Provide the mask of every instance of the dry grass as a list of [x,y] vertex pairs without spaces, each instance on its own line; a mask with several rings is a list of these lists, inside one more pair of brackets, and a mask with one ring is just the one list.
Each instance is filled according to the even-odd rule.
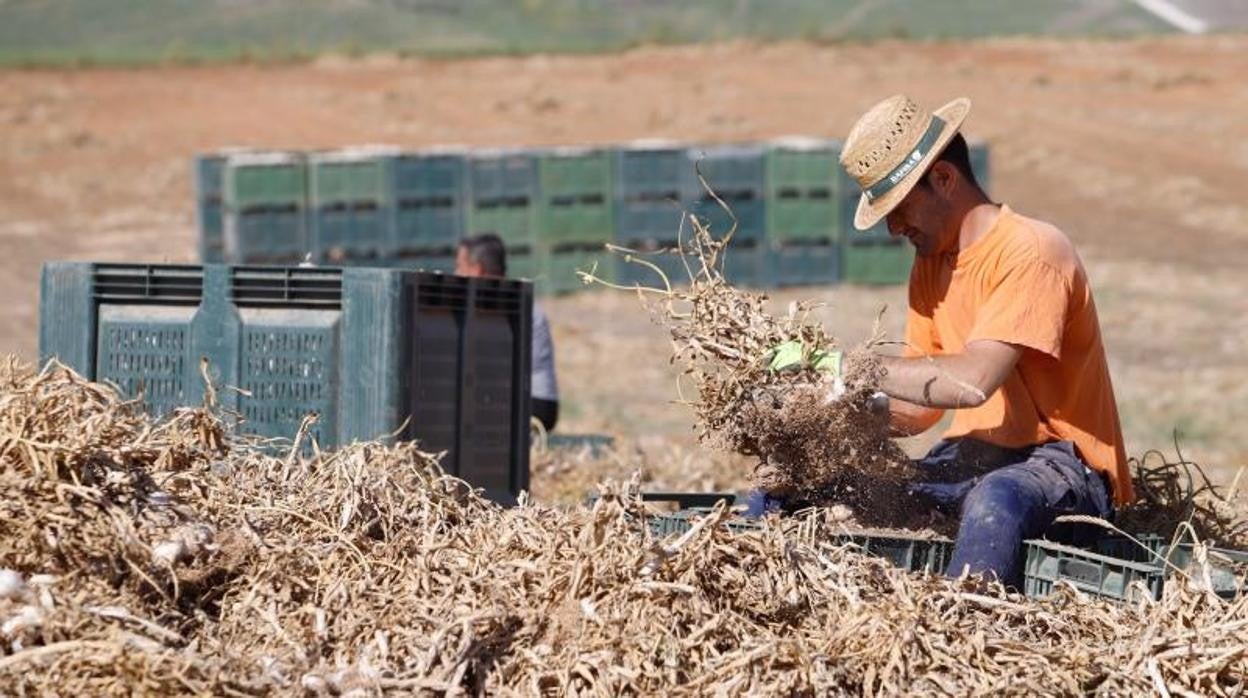
[[0,501],[10,508],[0,520],[0,681],[14,694],[291,695],[460,694],[669,694],[1136,693],[1153,690],[1229,696],[1248,686],[1248,597],[1232,603],[1176,584],[1162,601],[1119,607],[1091,601],[1066,588],[1043,602],[1024,599],[976,581],[914,576],[826,541],[816,528],[772,525],[757,533],[731,535],[720,525],[723,509],[678,539],[653,540],[643,524],[646,513],[628,486],[604,485],[595,505],[556,509],[530,504],[505,510],[482,500],[414,447],[358,444],[330,453],[271,455],[225,434],[211,413],[190,409],[155,424],[110,392],[54,365],[37,374],[10,363],[0,367]]
[[[840,343],[809,315],[814,305],[795,301],[781,317],[769,313],[767,295],[731,286],[724,277],[723,265],[735,227],[718,238],[696,216],[688,215],[689,243],[680,242],[687,277],[675,286],[660,268],[629,250],[612,248],[630,262],[649,267],[655,274],[655,286],[633,288],[656,322],[668,331],[672,347],[670,361],[681,368],[680,401],[691,409],[700,441],[718,450],[758,458],[751,482],[757,488],[811,502],[845,504],[867,525],[897,526],[895,517],[881,517],[882,512],[908,511],[904,483],[915,476],[904,452],[889,438],[887,415],[869,410],[870,397],[878,388],[883,371],[871,348],[882,340],[881,331],[848,353],[843,378],[815,370],[813,352],[842,349]],[[804,351],[796,370],[774,371],[768,368],[768,353],[779,344],[799,341]],[[589,271],[581,274],[587,283],[604,283]]]
[[534,500],[549,505],[574,505],[582,501],[604,481],[622,481],[635,477],[642,490],[654,492],[710,492],[737,491],[746,486],[752,466],[749,459],[733,454],[709,451],[694,444],[685,444],[666,438],[615,439],[611,444],[592,445],[556,436],[548,443],[536,440],[530,458],[532,494]]
[[1212,483],[1200,465],[1184,458],[1176,440],[1174,459],[1159,451],[1149,451],[1139,458],[1130,460],[1137,501],[1120,509],[1116,517],[1116,524],[1129,532],[1158,534],[1168,539],[1177,540],[1187,536],[1227,548],[1248,550],[1248,497],[1241,488],[1241,480],[1248,469],[1241,469],[1227,489]]

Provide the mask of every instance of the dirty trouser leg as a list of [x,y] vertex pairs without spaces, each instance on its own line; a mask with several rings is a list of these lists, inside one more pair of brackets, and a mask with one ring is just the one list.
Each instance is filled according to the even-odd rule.
[[1026,539],[1040,536],[1050,527],[1057,515],[1080,514],[1103,517],[1110,514],[1109,498],[1102,479],[1080,461],[1069,442],[1057,442],[1036,447],[1024,462],[1004,466],[986,475],[971,488],[962,504],[962,519],[948,574],[955,577],[964,571],[996,577],[1008,587],[1020,588],[1022,580],[1022,542]]
[[788,503],[786,498],[769,494],[760,490],[751,490],[746,493],[744,500],[746,508],[743,514],[746,518],[756,519],[770,513],[779,513],[784,512]]

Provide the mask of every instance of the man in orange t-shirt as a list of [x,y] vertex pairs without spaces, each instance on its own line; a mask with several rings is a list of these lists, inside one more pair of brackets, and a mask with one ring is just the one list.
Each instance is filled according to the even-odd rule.
[[961,510],[962,520],[949,574],[983,573],[1014,587],[1021,581],[1021,542],[1029,537],[1072,535],[1072,529],[1052,526],[1056,517],[1065,514],[1110,516],[1113,506],[1133,499],[1116,406],[1093,298],[1085,271],[1069,239],[1052,225],[1020,215],[989,200],[971,170],[967,145],[959,130],[971,106],[961,98],[929,114],[902,95],[880,102],[858,121],[845,142],[841,162],[864,189],[854,221],[864,231],[884,219],[892,236],[904,236],[917,252],[910,280],[905,357],[882,357],[888,373],[880,389],[889,396],[893,427],[900,436],[921,433],[935,424],[946,409],[955,410],[952,424],[941,441],[922,462],[939,482],[917,484],[914,491]]

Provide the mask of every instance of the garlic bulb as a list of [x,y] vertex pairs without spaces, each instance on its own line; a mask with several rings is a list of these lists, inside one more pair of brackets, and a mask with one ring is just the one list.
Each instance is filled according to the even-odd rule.
[[20,597],[26,590],[26,585],[25,581],[20,573],[7,568],[5,569],[0,569],[0,599],[15,599]]

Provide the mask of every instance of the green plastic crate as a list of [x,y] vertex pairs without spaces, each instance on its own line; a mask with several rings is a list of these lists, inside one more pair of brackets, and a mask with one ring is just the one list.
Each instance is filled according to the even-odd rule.
[[[1177,569],[1186,572],[1195,572],[1198,568],[1192,567],[1195,547],[1190,543],[1181,543],[1171,546],[1167,540],[1157,535],[1145,534],[1136,536],[1138,543],[1120,535],[1104,536],[1097,541],[1095,548],[1098,553],[1109,556],[1152,565],[1159,567],[1169,580],[1173,579]],[[1210,569],[1210,581],[1216,594],[1227,599],[1248,593],[1248,552],[1210,547],[1207,552]]]
[[306,164],[303,155],[288,153],[245,153],[230,156],[226,161],[224,175],[223,258],[230,263],[296,263],[314,251],[310,240],[307,203]]
[[870,285],[904,284],[908,279],[914,256],[913,246],[904,238],[890,236],[885,222],[881,221],[867,231],[860,231],[853,228],[854,212],[858,204],[859,195],[842,196],[842,220],[846,229],[841,241],[842,253],[840,272],[842,280],[851,283]]
[[309,241],[307,211],[290,204],[239,212],[227,211],[224,222],[225,243],[224,248],[224,258],[232,262],[290,264],[302,262],[313,251]]
[[196,216],[198,235],[200,261],[207,263],[218,263],[224,260],[224,221],[223,217],[224,173],[225,165],[228,153],[212,153],[196,156],[193,165],[196,194]]
[[540,260],[540,271],[535,280],[537,292],[542,295],[552,295],[563,294],[591,288],[585,284],[577,272],[593,270],[595,275],[607,282],[615,282],[613,254],[607,251],[599,245],[548,250],[543,249],[539,254]]
[[812,239],[808,240],[791,241],[788,245],[773,245],[770,254],[770,264],[772,285],[776,287],[835,284],[840,281],[841,246],[828,239]]
[[[652,534],[659,537],[682,534],[690,530],[695,523],[696,519],[709,513],[709,508],[690,508],[667,514],[663,514],[650,517],[647,522]],[[760,525],[757,521],[736,517],[730,517],[724,522],[725,528],[734,533],[746,532],[759,529]]]
[[[770,255],[767,249],[754,245],[731,245],[722,259],[722,272],[729,282],[738,286],[756,288],[770,288],[773,284],[773,279]],[[636,251],[635,258],[657,266],[667,278],[672,287],[689,285],[691,274],[700,274],[701,262],[694,254],[679,254],[676,241],[666,241],[649,245]],[[663,288],[663,281],[655,270],[645,265],[630,261],[621,253],[611,253],[602,259],[603,264],[613,263],[615,283],[629,287],[638,284],[646,287]]]
[[1100,535],[1093,546],[1093,550],[1100,554],[1121,559],[1140,562],[1148,562],[1157,561],[1157,555],[1167,547],[1167,541],[1159,535],[1151,534],[1144,534],[1135,536],[1136,541],[1117,534]]
[[773,141],[767,157],[767,238],[773,246],[789,244],[798,241],[839,241],[842,235],[840,202],[844,180],[839,162],[840,143],[836,141],[820,139],[788,138]]
[[315,154],[309,157],[308,168],[309,173],[311,237],[313,254],[316,259],[334,261],[381,257],[392,254],[393,203],[391,193],[392,167],[397,151],[389,148],[370,147]]
[[393,196],[395,200],[395,218],[392,248],[395,254],[425,253],[431,251],[442,251],[454,247],[464,234],[467,205],[467,183],[465,150],[442,148],[398,155],[393,166]]
[[770,256],[766,248],[758,244],[748,245],[731,245],[724,251],[723,270],[726,281],[735,286],[760,289],[774,286],[770,264]]
[[539,285],[544,271],[544,260],[539,250],[531,247],[514,247],[507,250],[507,277],[515,279],[520,279],[532,282],[535,288]]
[[[691,271],[697,274],[700,263],[693,256],[681,254],[678,250],[675,240],[644,245],[635,249],[635,258],[652,264],[660,269],[673,287],[689,285]],[[628,261],[624,253],[612,253],[616,283],[628,287],[636,285],[647,287],[662,289],[664,285],[659,273],[644,264]]]
[[311,431],[323,448],[398,433],[400,439],[418,439],[430,452],[448,451],[441,466],[504,502],[527,488],[532,294],[528,284],[498,279],[479,279],[387,269],[97,264],[60,262],[44,265],[40,303],[40,354],[44,361],[55,357],[90,379],[115,383],[126,397],[140,394],[153,414],[166,415],[178,406],[203,404],[200,360],[205,357],[222,410],[243,415],[242,431],[268,437],[293,437],[305,415],[315,412],[320,418]]
[[[1229,599],[1248,595],[1248,552],[1216,548],[1209,548],[1207,551],[1212,589],[1218,596]],[[1182,570],[1194,573],[1198,568],[1193,566],[1195,554],[1194,547],[1191,543],[1182,543],[1169,550],[1167,559],[1170,564]],[[1169,574],[1172,569],[1168,566],[1163,569]]]
[[615,240],[621,245],[635,247],[675,239],[680,231],[684,209],[688,207],[684,197],[686,188],[685,181],[688,164],[685,146],[672,141],[652,140],[640,140],[618,147],[612,154],[613,177],[615,190],[613,205]]
[[235,210],[246,210],[253,207],[266,207],[278,204],[292,204],[301,208],[306,206],[308,200],[306,159],[301,153],[276,152],[261,153],[244,153],[230,156],[226,163],[224,200],[228,208]]
[[[913,572],[944,573],[952,557],[953,542],[944,538],[934,538],[896,534],[881,534],[866,532],[828,533],[823,539],[844,545],[851,545],[860,549],[863,553],[888,560],[895,566]],[[663,514],[650,517],[647,522],[652,534],[660,537],[681,534],[689,530],[699,516],[705,515],[710,509],[704,507],[690,507],[668,514]],[[759,521],[734,516],[723,522],[729,531],[736,533],[760,529]],[[676,501],[684,503],[681,499],[657,499],[653,501]],[[722,495],[710,494],[715,498]]]
[[371,202],[345,202],[314,209],[309,212],[311,245],[313,258],[327,263],[350,263],[354,261],[377,260],[390,254],[388,242],[392,208]]
[[832,539],[842,543],[854,545],[868,554],[889,560],[894,566],[913,572],[926,572],[934,574],[943,574],[947,569],[952,556],[953,542],[947,539],[895,534],[871,534],[845,533],[832,535]]
[[539,244],[555,247],[571,244],[606,243],[614,240],[614,221],[612,207],[614,189],[610,154],[607,150],[580,148],[561,148],[541,154],[538,164],[540,198],[537,209],[537,235]]
[[343,202],[371,201],[380,204],[387,203],[390,198],[391,168],[398,151],[387,147],[366,147],[312,154],[308,159],[311,203],[318,207]]
[[913,248],[903,238],[883,243],[877,243],[866,241],[852,241],[842,245],[841,270],[841,279],[846,282],[867,285],[891,285],[907,283],[913,262],[914,254]]
[[491,233],[498,235],[509,248],[516,246],[534,246],[536,242],[536,215],[538,194],[537,155],[533,151],[517,150],[494,150],[474,152],[467,161],[470,198],[467,219],[468,233],[473,235]]
[[1038,598],[1049,595],[1058,582],[1066,582],[1086,594],[1117,601],[1133,601],[1142,594],[1154,598],[1160,598],[1166,574],[1157,565],[1118,558],[1043,540],[1030,540],[1025,542],[1024,590],[1027,596]]
[[[722,238],[732,232],[733,242],[763,244],[766,238],[766,159],[767,149],[761,145],[747,144],[743,145],[721,145],[689,148],[686,152],[687,162],[684,169],[684,198],[690,212],[706,224],[715,237]],[[712,191],[707,190],[698,177],[699,172]]]

